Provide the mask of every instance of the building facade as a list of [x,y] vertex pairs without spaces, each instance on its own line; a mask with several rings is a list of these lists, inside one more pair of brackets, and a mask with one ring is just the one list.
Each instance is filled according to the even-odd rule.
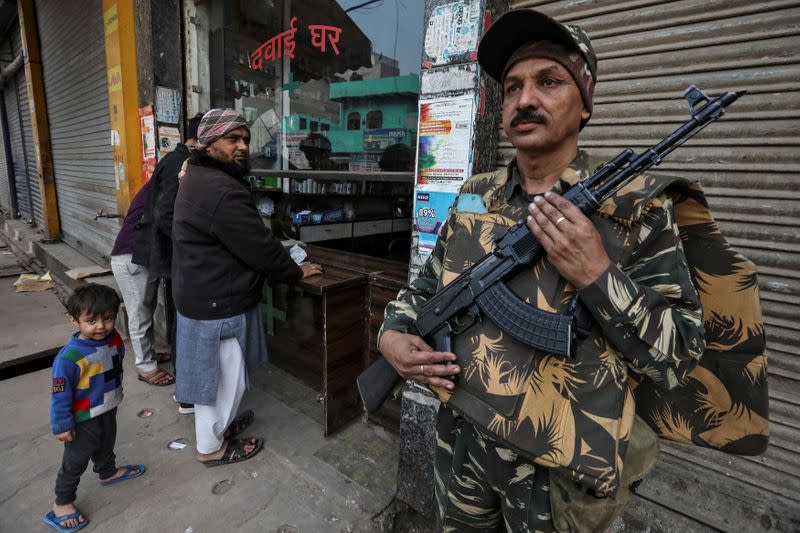
[[[622,1],[438,0],[365,2],[353,0],[22,0],[0,2],[0,211],[35,227],[48,239],[59,239],[106,263],[125,211],[161,156],[180,140],[187,118],[214,107],[234,107],[252,122],[253,185],[275,233],[335,249],[399,261],[413,274],[426,258],[425,248],[437,234],[428,214],[442,213],[468,174],[507,164],[514,152],[499,128],[497,87],[479,72],[474,51],[483,28],[508,8],[533,7],[566,22],[580,24],[592,38],[600,61],[594,116],[580,138],[581,147],[599,156],[611,157],[627,146],[637,151],[653,144],[688,117],[682,92],[690,83],[713,95],[729,90],[748,90],[726,117],[673,154],[660,168],[666,173],[700,179],[722,229],[732,244],[757,264],[768,343],[771,408],[771,446],[763,457],[747,458],[665,443],[657,470],[641,487],[625,518],[627,529],[796,529],[800,489],[800,326],[795,318],[800,311],[800,158],[799,154],[800,3],[796,1]],[[447,155],[425,143],[437,135],[435,115],[464,126]],[[422,511],[428,511],[429,489],[411,486],[406,496]],[[317,226],[293,215],[303,212],[336,218]]]

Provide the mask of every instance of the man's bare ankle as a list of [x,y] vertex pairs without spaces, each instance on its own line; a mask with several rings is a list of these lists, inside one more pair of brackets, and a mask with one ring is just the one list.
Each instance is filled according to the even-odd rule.
[[198,452],[197,459],[201,461],[214,460],[220,459],[224,454],[229,440],[224,440],[222,446],[217,451],[207,454],[203,454]]
[[53,506],[53,512],[60,511],[74,512],[77,510],[75,506],[73,501],[73,503],[70,503],[61,505],[54,503]]

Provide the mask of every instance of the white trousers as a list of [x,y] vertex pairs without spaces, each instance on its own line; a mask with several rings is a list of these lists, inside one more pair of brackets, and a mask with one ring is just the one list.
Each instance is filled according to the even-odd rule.
[[246,376],[244,356],[241,348],[236,338],[220,340],[219,353],[219,380],[215,406],[195,404],[195,413],[196,446],[199,453],[204,454],[214,453],[220,449],[223,443],[223,434],[235,417],[246,387]]
[[138,373],[143,374],[151,372],[157,368],[154,344],[154,337],[153,318],[157,302],[159,280],[150,276],[146,267],[131,262],[132,254],[123,254],[111,257],[111,268],[123,298],[128,318],[128,325],[130,341],[135,355],[135,365]]

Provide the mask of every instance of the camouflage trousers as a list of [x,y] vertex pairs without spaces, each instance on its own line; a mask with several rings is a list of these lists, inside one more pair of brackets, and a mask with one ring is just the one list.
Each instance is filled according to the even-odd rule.
[[499,446],[497,442],[443,405],[439,409],[437,425],[437,445],[434,466],[437,513],[437,530],[447,532],[496,532],[504,530],[514,532],[554,531],[551,517],[548,470],[520,457],[512,450]]

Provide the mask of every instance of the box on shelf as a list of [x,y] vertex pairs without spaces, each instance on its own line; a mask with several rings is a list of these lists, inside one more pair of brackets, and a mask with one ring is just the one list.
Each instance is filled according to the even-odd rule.
[[335,207],[311,212],[311,224],[332,223],[344,221],[345,216],[344,209],[340,207]]
[[311,210],[303,210],[292,215],[292,221],[294,225],[298,225],[309,224],[311,219]]

